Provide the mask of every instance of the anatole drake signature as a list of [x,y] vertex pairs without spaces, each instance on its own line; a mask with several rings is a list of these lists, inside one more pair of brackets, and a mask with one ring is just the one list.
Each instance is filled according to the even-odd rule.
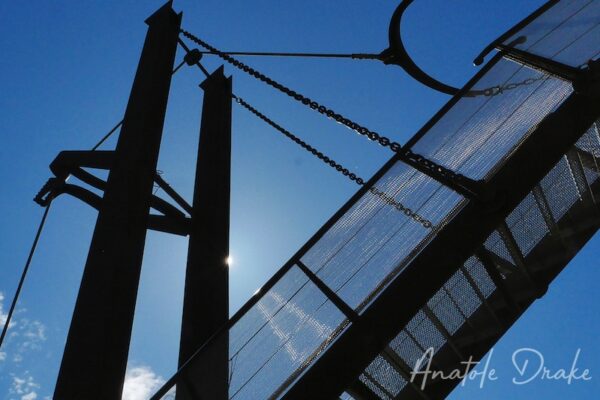
[[[564,381],[569,385],[576,381],[591,381],[592,377],[589,369],[580,370],[577,364],[581,353],[581,349],[576,349],[570,368],[564,368],[552,369],[546,365],[546,360],[541,352],[532,348],[521,348],[514,351],[512,355],[512,365],[514,369],[511,378],[514,385],[524,385],[537,380],[547,380]],[[486,381],[497,381],[500,376],[492,364],[494,349],[491,349],[483,363],[475,361],[471,355],[467,361],[461,361],[462,367],[447,371],[432,370],[431,366],[435,348],[429,348],[416,362],[411,374],[411,383],[420,380],[421,389],[425,389],[428,382],[439,380],[451,380],[462,379],[461,385],[465,385],[467,381],[479,381],[479,387],[483,388]],[[477,370],[471,370],[478,364],[482,367]]]

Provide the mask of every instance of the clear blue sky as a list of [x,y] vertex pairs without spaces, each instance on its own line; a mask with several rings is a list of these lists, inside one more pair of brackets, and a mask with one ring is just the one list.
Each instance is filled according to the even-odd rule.
[[[49,176],[48,165],[60,150],[88,149],[122,117],[146,30],[144,19],[160,6],[162,1],[5,1],[0,4],[0,179],[1,184],[0,263],[0,315],[6,312],[42,210],[30,200]],[[235,312],[356,190],[355,186],[239,107],[234,107],[231,230],[231,312]],[[479,389],[474,381],[452,394],[451,399],[593,398],[600,388],[600,346],[595,338],[600,327],[600,310],[595,289],[600,273],[596,267],[600,243],[596,237],[549,289],[547,296],[534,304],[495,349],[492,363],[501,379]],[[55,201],[18,308],[13,334],[0,354],[0,399],[30,399],[51,396],[96,214],[91,208],[64,196]],[[386,47],[388,22],[398,1],[301,2],[259,1],[176,0],[175,9],[184,11],[183,26],[224,50],[343,52],[379,52]],[[247,63],[365,125],[403,143],[449,98],[411,80],[401,69],[372,61],[268,59],[246,58]],[[465,1],[419,0],[409,9],[405,23],[406,46],[420,66],[446,82],[461,86],[476,70],[470,61],[489,42],[541,4],[542,0]],[[130,357],[131,378],[142,387],[137,395],[129,391],[130,400],[175,372],[187,240],[152,232],[148,237]],[[366,178],[371,176],[390,156],[389,152],[288,100],[285,96],[228,67],[234,75],[234,91],[292,131]],[[191,200],[201,99],[199,71],[188,68],[178,73],[173,82],[159,166],[167,180],[187,198]],[[581,347],[579,366],[591,369],[591,382],[535,382],[521,387],[511,384],[510,354],[520,347],[533,347],[543,352],[551,369],[569,368],[576,350]],[[203,62],[211,71],[221,64],[208,56]]]

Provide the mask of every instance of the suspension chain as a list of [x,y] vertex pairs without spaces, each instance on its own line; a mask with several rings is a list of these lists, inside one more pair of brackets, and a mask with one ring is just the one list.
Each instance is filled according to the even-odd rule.
[[525,86],[533,84],[538,81],[545,79],[549,76],[546,75],[542,75],[536,78],[528,78],[520,82],[510,83],[503,85],[499,85],[490,87],[482,91],[484,96],[493,97],[502,94],[506,91],[514,90],[522,86]]
[[402,145],[345,117],[329,108],[291,89],[261,73],[227,54],[224,53],[187,31],[181,30],[182,34],[194,42],[218,56],[230,64],[272,87],[280,91],[321,114],[326,116],[379,144],[384,147],[388,147],[399,156],[400,160],[407,161],[412,165],[428,171],[432,177],[437,177],[457,183],[460,186],[464,185],[471,181],[470,179],[420,155],[416,154],[409,149],[405,149]]
[[364,180],[348,170],[334,160],[324,154],[313,147],[278,124],[249,104],[239,96],[233,95],[234,100],[239,104],[248,110],[256,116],[296,143],[316,157],[347,177],[352,181],[360,185],[365,184]]
[[[329,157],[316,149],[259,111],[240,97],[233,94],[233,99],[243,107],[275,129],[296,143],[316,157],[330,166],[352,181],[359,185],[364,186],[366,181]],[[392,206],[427,229],[431,229],[433,225],[430,221],[422,217],[418,213],[398,202],[391,196],[380,190],[372,186],[368,191],[380,198],[389,205]]]

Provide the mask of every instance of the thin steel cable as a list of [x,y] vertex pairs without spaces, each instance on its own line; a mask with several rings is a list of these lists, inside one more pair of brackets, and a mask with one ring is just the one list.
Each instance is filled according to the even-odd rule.
[[122,120],[112,128],[97,144],[92,147],[91,151],[94,151],[98,149],[106,140],[110,138],[115,131],[121,127],[124,121],[125,120]]
[[[294,57],[317,58],[342,58],[358,60],[381,60],[380,54],[366,53],[316,53],[294,52],[259,52],[237,51],[224,51],[221,53],[229,55],[252,56],[282,57]],[[211,55],[218,55],[217,52],[208,50],[199,52],[202,54]]]
[[[107,140],[123,125],[124,121],[124,119],[123,119],[115,125],[105,136],[101,138],[99,142],[91,148],[91,152],[96,150]],[[178,71],[185,63],[185,61],[183,61],[175,67],[176,68],[172,71],[172,75],[173,75],[178,72]]]
[[[18,284],[17,289],[13,298],[7,317],[0,336],[0,348],[1,348],[8,330],[11,320],[29,269],[32,260],[49,212],[52,201],[51,197],[46,206],[32,245]],[[124,120],[121,120],[103,137],[91,149],[91,151],[95,151],[123,125]],[[172,72],[173,75],[179,70],[184,63],[183,60]]]
[[4,325],[0,337],[0,348],[1,348],[8,330],[11,320],[23,286],[27,274],[41,235],[50,209],[51,200],[46,207],[36,233],[35,237],[22,273],[14,296]]
[[[26,262],[16,291],[14,296],[4,325],[0,337],[0,349],[3,343],[18,300],[34,254],[49,212],[52,199],[51,199],[45,207],[45,210],[41,220]],[[124,120],[121,120],[103,137],[91,149],[91,151],[95,151],[119,129],[123,124]],[[177,72],[184,63],[182,61],[172,72],[173,76]]]

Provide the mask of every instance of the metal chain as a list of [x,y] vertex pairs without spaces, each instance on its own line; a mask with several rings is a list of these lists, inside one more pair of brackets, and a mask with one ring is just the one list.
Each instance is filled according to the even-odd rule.
[[506,91],[513,90],[518,88],[524,86],[530,85],[547,77],[546,75],[542,75],[536,78],[528,78],[520,82],[511,83],[501,86],[502,85],[493,86],[482,91],[484,96],[490,97],[495,96],[502,94]]
[[365,184],[364,180],[348,170],[334,160],[327,156],[299,138],[278,124],[249,104],[239,96],[233,95],[234,100],[249,111],[287,137],[318,158],[350,179],[360,185]]
[[393,142],[390,139],[383,137],[376,132],[372,131],[349,119],[321,104],[291,89],[259,72],[227,54],[222,52],[185,30],[181,30],[184,36],[218,56],[222,59],[266,84],[275,88],[299,102],[320,113],[342,124],[373,141],[376,141],[384,147],[389,147],[396,152],[400,151],[402,147],[399,143]]
[[470,180],[464,176],[411,151],[410,149],[406,149],[400,144],[347,118],[327,107],[291,89],[261,73],[229,55],[222,52],[184,29],[180,32],[189,39],[208,50],[232,65],[270,86],[271,86],[321,114],[326,116],[379,144],[384,147],[388,147],[399,156],[400,160],[412,162],[430,171],[434,174],[458,183],[463,184]]
[[[316,149],[292,133],[281,126],[259,111],[240,97],[233,94],[232,96],[235,101],[243,107],[275,129],[330,166],[340,173],[359,185],[364,186],[366,181],[341,165],[331,158]],[[433,225],[430,221],[424,218],[411,209],[396,201],[395,199],[384,192],[372,186],[368,191],[385,201],[387,204],[392,206],[427,229],[431,229]]]

